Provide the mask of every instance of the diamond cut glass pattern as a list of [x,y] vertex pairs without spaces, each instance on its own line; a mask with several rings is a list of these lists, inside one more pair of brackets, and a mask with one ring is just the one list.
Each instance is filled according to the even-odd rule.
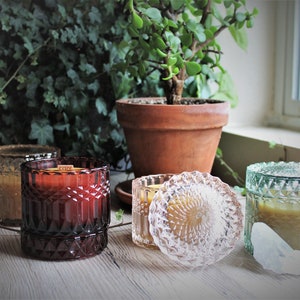
[[188,266],[200,266],[209,265],[218,261],[230,253],[234,247],[241,234],[243,217],[240,205],[235,194],[228,185],[224,183],[218,178],[206,173],[195,171],[193,172],[184,172],[174,176],[168,181],[163,184],[154,197],[150,207],[149,215],[150,231],[155,242],[163,253],[167,254],[170,258]]
[[253,164],[247,167],[246,174],[246,186],[247,190],[245,224],[244,237],[246,249],[252,254],[253,252],[253,246],[251,242],[251,235],[252,227],[255,222],[262,222],[266,224],[272,229],[294,249],[300,250],[300,239],[299,235],[300,229],[300,162],[282,162],[262,162]]
[[[110,220],[110,198],[109,167],[103,162],[98,160],[81,158],[62,158],[57,160],[46,160],[36,163],[32,162],[22,165],[22,205],[23,221],[21,233],[21,242],[23,251],[27,254],[40,258],[57,260],[87,257],[100,253],[107,246],[107,231]],[[56,168],[58,164],[71,164],[75,167],[74,171],[63,172],[51,169]]]
[[132,181],[132,241],[137,245],[146,248],[150,248],[155,249],[159,248],[155,244],[149,230],[148,213],[149,215],[149,206],[155,194],[159,188],[161,184],[167,180],[172,177],[172,174],[157,174],[155,175],[151,175],[139,177]]

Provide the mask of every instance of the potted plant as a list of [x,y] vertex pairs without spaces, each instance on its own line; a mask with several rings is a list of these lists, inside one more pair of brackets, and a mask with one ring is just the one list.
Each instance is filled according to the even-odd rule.
[[[147,79],[157,78],[164,93],[164,97],[148,98],[123,99],[117,100],[117,110],[118,120],[124,130],[134,173],[136,177],[149,174],[164,173],[177,173],[182,171],[197,170],[210,173],[223,127],[227,124],[229,107],[228,96],[226,89],[228,81],[227,73],[221,65],[222,49],[216,38],[225,30],[229,30],[234,39],[239,46],[245,47],[245,28],[253,27],[253,20],[258,11],[249,12],[246,7],[246,0],[152,0],[148,1],[134,0],[129,0],[125,10],[129,17],[129,24],[127,28],[127,33],[121,43],[124,54],[124,60],[116,65],[116,69],[124,73],[128,73],[141,84]],[[186,98],[188,94],[196,96],[192,98]],[[194,89],[197,93],[190,93]]]

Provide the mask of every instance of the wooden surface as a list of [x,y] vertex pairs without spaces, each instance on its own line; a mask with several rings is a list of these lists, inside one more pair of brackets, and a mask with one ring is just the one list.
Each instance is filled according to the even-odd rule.
[[[245,252],[242,238],[232,253],[219,262],[208,267],[191,269],[182,266],[170,260],[158,250],[150,250],[137,247],[131,242],[131,225],[127,225],[109,229],[109,243],[107,248],[99,255],[92,258],[81,260],[53,262],[36,260],[24,256],[20,250],[20,234],[0,228],[0,299],[135,299],[183,299],[187,300],[204,299],[300,299],[300,276],[278,275],[264,269],[255,261],[253,257]],[[117,223],[115,219],[114,211],[120,207],[125,210],[124,223],[131,220],[130,208],[122,203],[113,195],[112,225]],[[111,175],[112,190],[115,184],[126,179],[125,175]]]

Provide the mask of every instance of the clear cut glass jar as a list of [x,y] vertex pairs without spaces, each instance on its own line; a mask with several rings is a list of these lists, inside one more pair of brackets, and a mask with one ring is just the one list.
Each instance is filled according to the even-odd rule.
[[132,239],[135,244],[142,247],[152,249],[158,249],[149,230],[149,223],[148,219],[149,213],[149,207],[152,201],[155,194],[163,183],[171,178],[173,176],[170,174],[157,174],[153,175],[149,175],[136,178],[132,182]]
[[247,191],[246,198],[245,224],[244,235],[245,249],[253,255],[253,246],[251,240],[252,225],[256,222],[262,222],[266,224],[272,229],[287,243],[294,249],[300,250],[300,162],[262,162],[250,165],[246,168],[246,189]]
[[19,144],[15,145],[10,145],[0,146],[0,223],[7,226],[21,226],[21,181],[20,166],[23,162],[28,161],[56,157],[60,157],[60,149],[56,147],[44,145],[24,144]]

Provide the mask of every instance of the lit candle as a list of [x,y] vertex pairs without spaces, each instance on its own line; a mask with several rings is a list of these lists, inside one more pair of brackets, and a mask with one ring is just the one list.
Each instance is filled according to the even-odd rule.
[[62,165],[55,168],[50,168],[36,174],[33,178],[29,188],[33,194],[37,192],[40,198],[40,205],[38,209],[33,205],[34,209],[30,212],[33,217],[45,223],[51,223],[51,230],[60,232],[62,226],[66,228],[72,228],[74,232],[83,230],[80,228],[86,224],[92,224],[94,220],[102,216],[102,205],[97,204],[103,200],[104,195],[98,192],[100,188],[94,180],[94,174],[83,168],[76,168]]
[[[31,162],[30,169],[26,163],[22,170],[22,205],[23,221],[22,232],[23,250],[30,255],[48,259],[63,259],[85,257],[100,253],[107,244],[107,230],[110,220],[110,197],[109,174],[108,166],[101,161],[90,159],[91,164],[87,167],[87,158],[63,158],[58,160],[46,160],[35,164]],[[45,248],[50,241],[54,245],[65,249],[61,257],[56,247],[49,254],[46,250],[39,254],[37,247],[43,244]],[[74,166],[67,163],[73,162]]]

